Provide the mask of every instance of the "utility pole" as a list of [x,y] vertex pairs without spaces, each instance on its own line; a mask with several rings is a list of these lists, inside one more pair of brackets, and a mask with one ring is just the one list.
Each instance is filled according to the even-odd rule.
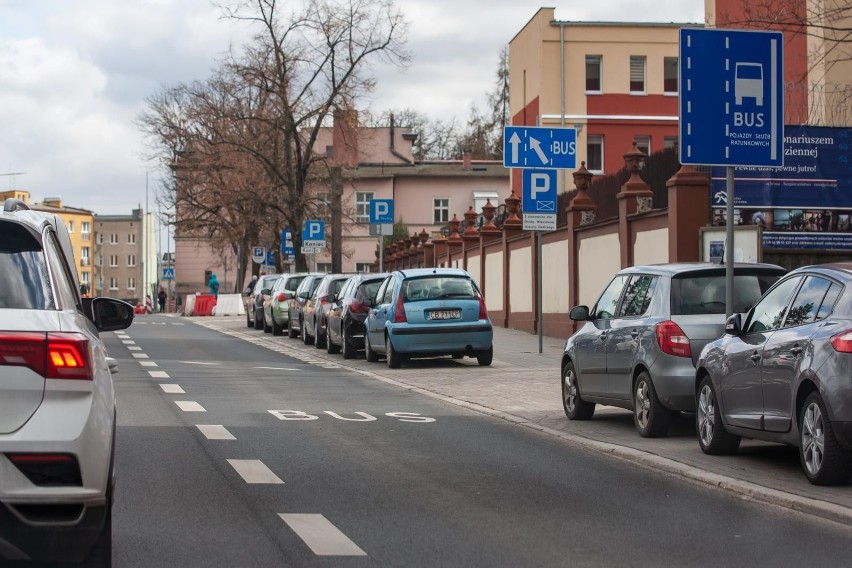
[[334,166],[330,168],[331,174],[330,210],[331,222],[331,273],[342,273],[342,173],[342,168],[339,166]]

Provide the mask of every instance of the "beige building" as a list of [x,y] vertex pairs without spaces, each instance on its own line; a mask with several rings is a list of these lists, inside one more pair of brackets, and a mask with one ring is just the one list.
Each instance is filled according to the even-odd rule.
[[155,244],[152,215],[140,209],[134,209],[130,215],[94,215],[96,235],[94,250],[94,295],[114,297],[125,300],[134,304],[145,299],[146,292],[152,296],[152,303],[156,303],[157,273],[157,252]]

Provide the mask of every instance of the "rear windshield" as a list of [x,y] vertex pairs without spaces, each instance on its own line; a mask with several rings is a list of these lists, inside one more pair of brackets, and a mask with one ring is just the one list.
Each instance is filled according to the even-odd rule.
[[[726,314],[726,278],[724,272],[720,274],[696,276],[686,275],[672,279],[671,303],[671,314],[676,315]],[[740,313],[748,311],[760,298],[766,290],[780,278],[782,274],[737,274],[734,278],[734,301],[733,312]]]
[[403,301],[413,301],[446,298],[473,299],[477,297],[474,287],[470,279],[459,276],[432,276],[404,281],[402,287]]
[[29,309],[54,309],[49,278],[41,245],[37,239],[23,227],[15,223],[0,223],[0,308]]

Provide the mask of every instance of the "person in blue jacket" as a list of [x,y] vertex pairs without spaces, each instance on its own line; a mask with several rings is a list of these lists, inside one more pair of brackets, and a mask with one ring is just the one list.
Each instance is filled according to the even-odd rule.
[[218,298],[219,287],[220,285],[218,280],[216,274],[212,274],[208,283],[209,288],[209,292]]

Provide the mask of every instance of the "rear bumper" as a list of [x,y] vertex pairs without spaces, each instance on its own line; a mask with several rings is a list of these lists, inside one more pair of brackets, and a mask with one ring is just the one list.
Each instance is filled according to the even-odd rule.
[[[26,516],[43,516],[49,512],[48,505],[42,505],[44,511],[36,514],[32,508],[11,504],[0,505],[0,560],[29,560],[39,562],[80,562],[86,557],[99,536],[108,512],[108,505],[94,506],[71,506],[64,509],[53,508],[55,519],[67,519],[62,522],[33,524]],[[77,518],[70,520],[72,516]]]
[[394,349],[400,353],[405,354],[436,355],[460,353],[471,354],[489,349],[492,345],[493,339],[493,329],[490,323],[474,323],[451,326],[433,326],[405,325],[391,328],[389,332]]
[[695,368],[691,358],[679,357],[661,353],[650,367],[650,372],[656,393],[660,401],[666,408],[678,411],[695,412]]

